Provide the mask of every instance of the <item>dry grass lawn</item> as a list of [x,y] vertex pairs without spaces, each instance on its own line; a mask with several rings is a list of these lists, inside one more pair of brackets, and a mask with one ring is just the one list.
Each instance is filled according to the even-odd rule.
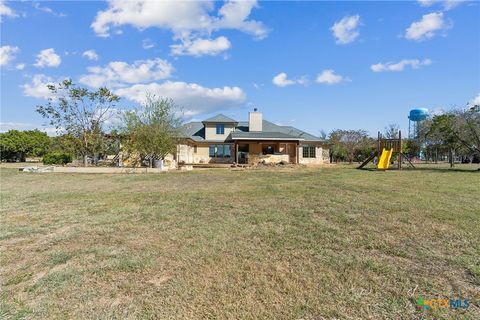
[[[41,174],[21,173],[14,169],[1,168],[0,259],[0,319],[59,319],[74,318],[119,319],[225,318],[236,319],[418,319],[480,319],[480,172],[429,169],[382,172],[333,167],[320,169],[272,169],[237,171],[225,169],[150,175]],[[472,305],[466,310],[443,309],[424,314],[416,309],[416,298],[455,298],[470,299]]]

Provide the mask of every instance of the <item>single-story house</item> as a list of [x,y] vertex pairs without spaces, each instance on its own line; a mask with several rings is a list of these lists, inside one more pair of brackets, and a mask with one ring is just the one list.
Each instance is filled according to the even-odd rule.
[[317,137],[291,126],[281,126],[262,119],[262,113],[255,110],[249,113],[249,121],[238,121],[221,114],[202,121],[186,123],[182,128],[182,143],[177,146],[177,151],[173,158],[179,163],[193,164],[210,163],[226,163],[253,164],[261,162],[271,163],[286,162],[296,164],[320,164],[329,162],[328,150],[324,149],[324,141]]

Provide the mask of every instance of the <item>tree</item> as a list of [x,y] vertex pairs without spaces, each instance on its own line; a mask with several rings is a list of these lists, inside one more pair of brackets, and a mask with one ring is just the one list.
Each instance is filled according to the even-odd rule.
[[418,156],[421,150],[421,142],[415,139],[405,139],[404,141],[402,153],[408,157],[408,159],[412,159],[414,157]]
[[147,95],[147,99],[144,105],[139,108],[124,114],[124,125],[123,132],[127,139],[125,145],[128,150],[138,152],[142,158],[148,159],[152,168],[154,164],[154,160],[164,159],[167,155],[175,152],[180,134],[179,129],[182,123],[181,119],[176,114],[176,106],[172,99],[162,98],[158,98],[155,96]]
[[81,146],[82,144],[80,140],[68,134],[65,134],[57,136],[51,138],[51,145],[49,151],[50,152],[65,153],[69,154],[73,156],[80,153]]
[[342,130],[338,129],[330,132],[330,142],[334,150],[339,153],[344,153],[346,159],[350,164],[355,160],[359,150],[365,148],[371,144],[371,139],[369,139],[367,132],[364,130]]
[[423,123],[421,133],[421,138],[424,143],[430,146],[434,146],[441,149],[448,149],[450,154],[450,162],[453,167],[453,152],[455,151],[472,155],[480,155],[480,112],[475,108],[469,108],[465,110],[456,110],[440,115],[436,115],[430,120]]
[[103,148],[103,131],[105,123],[111,117],[120,98],[106,88],[101,88],[96,91],[92,91],[73,84],[72,80],[68,79],[56,85],[49,85],[47,86],[52,95],[46,104],[37,106],[37,111],[45,118],[50,119],[50,125],[55,126],[57,130],[64,131],[70,136],[79,140],[79,147],[78,151],[82,156],[84,160],[84,165],[87,165],[89,156],[93,157]]
[[399,135],[400,127],[398,124],[391,124],[384,128],[384,134],[385,138],[390,139],[398,139]]
[[478,106],[476,106],[462,111],[460,110],[453,111],[453,115],[455,116],[453,123],[453,135],[458,141],[462,146],[470,151],[474,154],[480,155],[480,110]]
[[18,160],[23,162],[29,156],[43,156],[48,150],[51,141],[47,134],[38,130],[25,131],[11,130],[5,133],[0,133],[0,151],[2,160],[10,161],[14,161]]

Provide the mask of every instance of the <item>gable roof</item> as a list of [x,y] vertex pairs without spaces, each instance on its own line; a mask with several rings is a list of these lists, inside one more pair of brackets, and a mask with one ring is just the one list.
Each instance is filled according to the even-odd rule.
[[[292,126],[282,126],[278,125],[266,120],[263,120],[262,127],[262,131],[267,132],[277,132],[282,133],[299,138],[302,140],[315,142],[319,142],[324,141],[317,137]],[[237,130],[248,131],[249,127],[249,121],[240,121],[238,125]]]
[[205,140],[205,132],[204,123],[220,122],[229,123],[235,123],[235,131],[230,134],[224,141],[235,139],[282,140],[297,140],[313,142],[320,142],[324,140],[292,126],[280,126],[266,120],[262,121],[262,132],[249,132],[249,121],[236,121],[221,114],[218,115],[203,121],[195,121],[184,124],[181,128],[181,138],[187,138],[197,142],[220,142],[217,140]]
[[180,129],[180,138],[187,138],[191,139],[195,141],[200,141],[205,140],[205,131],[203,123],[198,121],[194,121],[196,122],[190,122],[183,125]]
[[226,116],[222,114],[219,114],[217,115],[202,121],[204,123],[236,123],[239,122]]

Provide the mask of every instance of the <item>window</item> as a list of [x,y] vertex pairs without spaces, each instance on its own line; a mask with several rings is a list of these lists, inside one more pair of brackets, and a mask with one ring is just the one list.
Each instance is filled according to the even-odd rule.
[[222,145],[217,145],[217,149],[216,156],[220,158],[221,157],[223,157],[224,146]]
[[216,134],[222,134],[223,136],[224,132],[224,124],[216,124]]
[[274,154],[274,147],[270,145],[266,145],[268,146],[264,146],[262,151],[264,155],[265,154]]
[[197,145],[194,145],[194,149],[193,152],[196,153],[197,153]]
[[231,156],[231,150],[230,145],[224,145],[224,157],[226,158],[230,158]]
[[218,145],[210,145],[209,148],[209,156],[213,158],[213,157],[218,158],[223,158],[221,157],[230,158],[231,156],[231,145],[226,145],[220,144]]
[[317,147],[313,146],[304,145],[303,148],[303,158],[316,158],[316,148]]

